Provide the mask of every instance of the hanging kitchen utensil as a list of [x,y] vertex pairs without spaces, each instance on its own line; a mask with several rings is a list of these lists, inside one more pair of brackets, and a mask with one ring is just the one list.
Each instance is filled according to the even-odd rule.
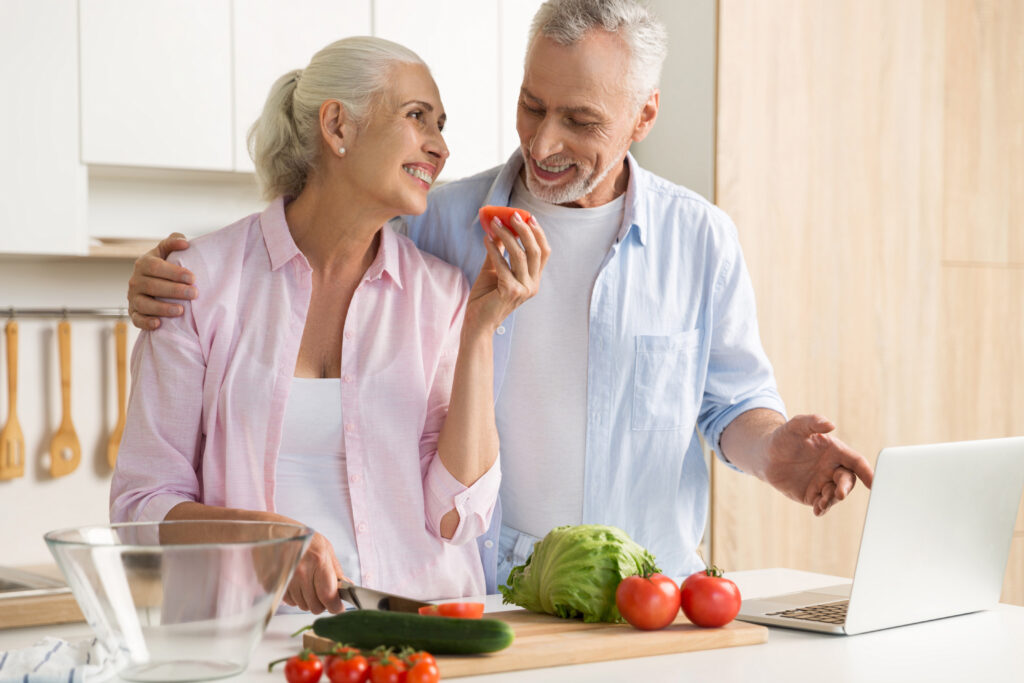
[[5,327],[7,351],[8,397],[8,419],[0,433],[0,481],[22,476],[24,472],[25,455],[25,440],[17,416],[16,408],[17,398],[18,324],[14,320],[10,320]]
[[71,420],[71,350],[70,325],[66,320],[62,320],[57,327],[59,348],[62,403],[62,421],[51,442],[50,451],[50,473],[54,478],[71,473],[78,465],[81,458],[81,450],[79,441]]
[[127,326],[125,322],[119,320],[114,326],[114,335],[116,351],[116,362],[118,405],[118,417],[117,422],[110,435],[107,448],[107,459],[111,468],[115,468],[119,445],[124,431],[126,419],[126,381],[127,377],[126,356]]

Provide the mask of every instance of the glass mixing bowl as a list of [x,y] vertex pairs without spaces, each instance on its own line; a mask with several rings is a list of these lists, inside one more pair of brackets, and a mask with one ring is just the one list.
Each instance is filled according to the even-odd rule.
[[314,531],[304,526],[270,522],[216,521],[174,521],[81,527],[48,532],[44,537],[85,617],[101,644],[118,660],[120,677],[134,681],[193,681],[230,676],[244,671]]

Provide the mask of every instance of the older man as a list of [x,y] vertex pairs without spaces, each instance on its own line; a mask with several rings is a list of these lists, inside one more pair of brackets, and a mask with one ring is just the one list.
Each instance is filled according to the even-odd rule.
[[[425,250],[461,267],[471,279],[486,256],[476,211],[483,204],[509,205],[531,211],[547,231],[552,251],[541,292],[498,328],[495,343],[495,399],[503,462],[502,511],[480,543],[490,592],[528,555],[535,540],[560,524],[598,523],[619,526],[653,552],[665,573],[684,576],[702,566],[696,554],[708,514],[709,482],[698,431],[726,463],[767,482],[820,515],[849,494],[858,477],[870,486],[873,471],[866,459],[829,434],[835,426],[821,416],[799,416],[787,421],[771,368],[760,344],[753,292],[734,227],[725,214],[698,195],[641,169],[628,151],[632,143],[643,139],[655,123],[659,104],[658,81],[666,48],[665,28],[634,0],[551,0],[539,9],[532,26],[517,114],[521,149],[503,166],[434,189],[424,215],[404,218],[409,235]],[[184,242],[170,239],[138,261],[129,297],[136,325],[153,327],[152,315],[174,314],[171,307],[146,296],[176,296],[181,290],[157,277],[185,282],[188,276],[160,260]]]

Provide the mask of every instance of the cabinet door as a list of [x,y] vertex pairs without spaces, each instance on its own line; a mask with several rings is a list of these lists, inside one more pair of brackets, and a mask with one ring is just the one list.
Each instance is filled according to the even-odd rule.
[[445,138],[451,154],[440,178],[449,180],[476,173],[504,161],[499,151],[499,101],[500,97],[498,11],[498,0],[448,0],[438,3],[410,3],[404,0],[374,0],[374,34],[403,44],[417,52],[428,65],[438,85],[448,120],[445,130]]
[[63,0],[6,0],[0,4],[0,80],[6,93],[5,106],[0,107],[0,179],[4,200],[0,204],[0,253],[84,253],[86,248],[85,217],[86,169],[79,162],[77,152],[79,131],[78,127],[77,12],[74,4]]
[[189,169],[231,170],[233,166],[231,42],[231,0],[80,0],[82,132],[82,159],[85,163]]
[[353,35],[369,35],[371,31],[371,0],[298,0],[284,4],[278,0],[234,0],[234,62],[235,66],[234,167],[240,171],[253,171],[253,165],[246,146],[248,130],[260,115],[271,85],[288,70],[305,67],[318,50],[336,40]]

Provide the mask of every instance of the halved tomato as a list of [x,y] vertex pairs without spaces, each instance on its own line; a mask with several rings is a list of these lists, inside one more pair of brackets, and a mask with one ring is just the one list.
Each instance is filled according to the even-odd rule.
[[518,213],[524,222],[528,222],[532,215],[527,211],[523,209],[504,206],[498,206],[488,205],[480,208],[479,215],[481,226],[488,235],[494,238],[493,231],[491,225],[494,218],[498,217],[503,226],[510,230],[514,236],[519,237],[518,232],[511,226],[513,214]]
[[473,619],[478,619],[482,618],[484,607],[484,603],[468,602],[451,602],[435,605],[431,605],[420,607],[418,611],[420,615]]

